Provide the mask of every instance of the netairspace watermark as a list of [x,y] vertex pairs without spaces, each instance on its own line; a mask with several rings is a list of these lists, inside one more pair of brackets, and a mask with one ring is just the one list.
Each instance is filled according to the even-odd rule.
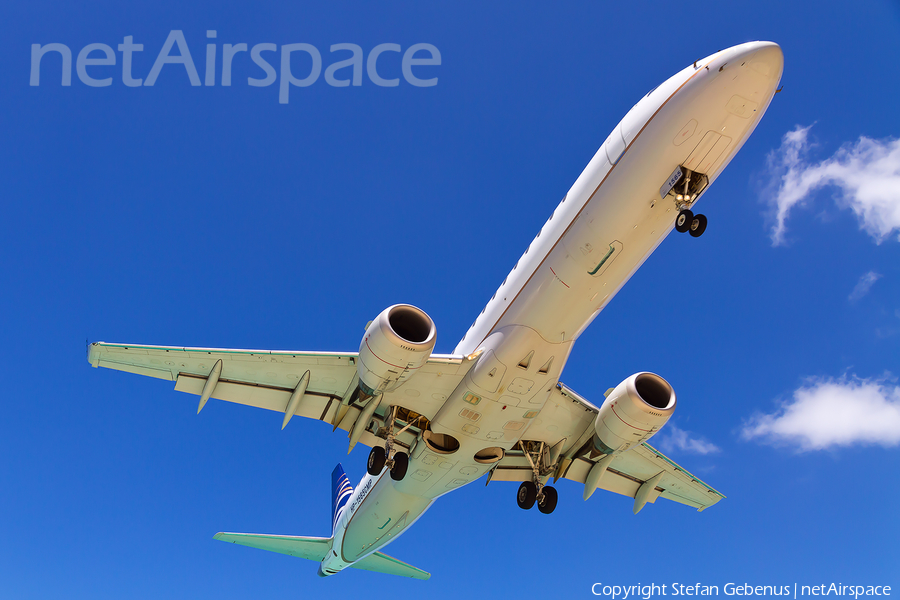
[[[273,43],[258,43],[251,47],[246,43],[222,44],[220,69],[216,42],[206,44],[204,79],[202,83],[185,36],[181,30],[171,30],[157,56],[152,67],[145,77],[135,77],[132,67],[135,53],[144,52],[144,45],[135,43],[132,36],[126,36],[117,48],[121,58],[121,83],[128,87],[149,87],[155,84],[164,67],[171,65],[170,69],[181,68],[192,86],[216,86],[217,80],[222,87],[232,86],[232,68],[236,61],[252,61],[262,72],[263,77],[247,77],[247,85],[255,87],[267,87],[279,80],[279,103],[288,104],[290,87],[307,87],[316,83],[322,73],[323,55],[313,44],[296,43],[279,46]],[[416,43],[404,49],[397,43],[384,43],[374,46],[365,58],[362,46],[348,43],[330,45],[324,76],[326,83],[333,87],[363,86],[364,72],[370,82],[379,87],[398,87],[401,82],[400,77],[384,78],[379,74],[379,60],[383,72],[399,65],[404,82],[415,87],[432,87],[439,83],[434,68],[441,64],[441,54],[436,46],[426,43]],[[75,62],[78,79],[88,87],[105,87],[113,84],[113,75],[118,56],[111,46],[101,43],[85,45],[78,53]],[[56,64],[60,64],[61,86],[70,86],[72,81],[72,49],[61,43],[31,45],[30,86],[41,86],[41,68],[56,70]],[[292,69],[292,54],[305,63],[299,75]],[[207,30],[206,40],[217,39],[216,30]],[[48,67],[44,62],[50,63],[49,54],[57,54],[60,58]],[[277,72],[271,61],[280,66]]]
[[688,584],[675,583],[663,584],[610,585],[597,582],[592,585],[591,592],[596,596],[603,596],[611,600],[649,600],[657,596],[752,596],[769,597],[778,596],[795,598],[821,596],[834,596],[858,599],[862,597],[891,596],[891,586],[881,585],[847,585],[840,583],[823,583],[816,585],[801,585],[796,583],[787,585],[752,585],[748,583],[727,583],[723,585],[708,585],[700,583]]

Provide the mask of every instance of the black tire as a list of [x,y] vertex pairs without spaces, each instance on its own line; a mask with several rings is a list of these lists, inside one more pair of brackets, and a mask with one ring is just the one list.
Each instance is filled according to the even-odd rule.
[[377,446],[372,448],[369,455],[367,465],[367,471],[369,475],[376,476],[381,473],[385,465],[386,459],[384,447]]
[[534,505],[537,495],[537,489],[535,484],[529,480],[521,484],[518,490],[517,497],[517,502],[519,507],[526,510],[531,509]]
[[692,237],[700,237],[706,229],[707,225],[707,219],[704,214],[699,214],[694,217],[689,232]]
[[558,500],[558,495],[556,489],[550,486],[543,486],[541,496],[537,501],[539,511],[544,514],[550,514],[555,510]]
[[392,480],[400,481],[404,478],[408,470],[409,456],[404,452],[396,452],[393,458],[394,463],[390,472]]
[[676,218],[675,225],[676,231],[683,233],[690,230],[694,217],[692,211],[685,209],[680,212]]

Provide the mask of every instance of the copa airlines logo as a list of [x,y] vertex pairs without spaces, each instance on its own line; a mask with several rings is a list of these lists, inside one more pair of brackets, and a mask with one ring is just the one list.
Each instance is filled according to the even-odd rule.
[[373,478],[369,478],[364,487],[360,491],[360,492],[350,505],[348,511],[348,513],[352,515],[356,510],[365,498],[368,493],[372,488],[374,480]]
[[[246,43],[221,44],[221,61],[216,42],[206,43],[204,77],[202,83],[188,43],[181,30],[171,30],[150,69],[142,78],[132,70],[135,54],[144,51],[144,44],[135,43],[132,36],[125,36],[122,43],[117,45],[118,54],[111,46],[101,43],[88,44],[79,51],[75,60],[75,68],[79,81],[90,87],[104,87],[113,85],[116,62],[121,61],[121,83],[128,87],[153,87],[164,68],[181,72],[192,86],[232,86],[232,71],[235,64],[252,62],[260,77],[246,77],[247,86],[266,87],[279,82],[279,103],[288,104],[291,87],[309,87],[319,80],[325,63],[324,80],[331,87],[363,86],[365,73],[370,83],[380,87],[396,87],[401,85],[401,77],[385,78],[380,74],[400,67],[403,82],[414,87],[433,87],[439,82],[434,68],[441,64],[441,53],[433,44],[417,43],[404,49],[397,43],[383,43],[375,46],[366,54],[361,46],[349,43],[332,44],[324,59],[319,49],[309,43],[294,43],[279,46],[273,43],[260,43],[250,46]],[[61,86],[70,86],[72,81],[72,49],[61,43],[31,44],[30,86],[41,86],[42,67],[47,77],[60,66]],[[218,39],[216,30],[207,30],[206,41]],[[51,54],[58,54],[61,61],[51,65]],[[303,61],[303,67],[293,64]]]

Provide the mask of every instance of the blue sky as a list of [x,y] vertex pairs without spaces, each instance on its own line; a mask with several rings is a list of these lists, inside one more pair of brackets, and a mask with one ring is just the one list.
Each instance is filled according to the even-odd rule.
[[[900,5],[894,2],[622,3],[236,3],[6,2],[0,9],[0,199],[0,296],[4,417],[0,418],[0,598],[337,597],[390,585],[396,594],[588,597],[593,583],[830,584],[899,585],[896,542],[900,423],[900,166],[896,102],[900,72]],[[341,460],[354,483],[364,472],[365,448],[346,456],[346,438],[322,424],[294,420],[282,433],[279,415],[213,401],[198,418],[195,401],[165,382],[89,367],[84,340],[194,346],[355,351],[366,323],[390,303],[407,302],[423,307],[438,324],[437,351],[449,353],[614,125],[647,91],[694,60],[729,46],[756,39],[777,41],[785,51],[784,87],[750,139],[701,202],[711,225],[700,240],[674,235],[665,241],[577,343],[561,379],[598,403],[604,391],[638,370],[665,376],[677,390],[680,408],[657,441],[679,462],[728,496],[707,513],[660,501],[634,517],[629,499],[600,492],[584,503],[579,485],[561,481],[559,507],[550,517],[515,507],[515,484],[473,484],[443,498],[387,552],[433,573],[427,584],[354,571],[320,581],[313,563],[212,541],[218,530],[328,535],[330,471]],[[202,79],[207,30],[216,30],[220,58],[223,44],[313,44],[329,65],[331,44],[432,44],[441,51],[441,65],[416,67],[438,85],[416,88],[402,79],[399,54],[379,72],[400,86],[330,87],[322,78],[279,103],[279,86],[252,87],[246,78],[264,76],[244,54],[234,60],[233,86],[192,87],[183,67],[166,65],[153,87],[124,86],[120,65],[87,67],[112,85],[89,88],[73,73],[71,86],[61,86],[59,56],[45,56],[39,86],[29,86],[31,44],[65,43],[74,55],[92,42],[117,47],[127,35],[145,47],[134,59],[134,77],[146,77],[171,30],[182,30]],[[297,53],[296,72],[311,65]]]

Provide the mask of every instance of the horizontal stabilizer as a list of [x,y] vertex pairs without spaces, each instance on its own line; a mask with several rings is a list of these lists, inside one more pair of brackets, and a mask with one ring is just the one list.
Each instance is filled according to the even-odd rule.
[[219,532],[213,538],[218,540],[284,554],[319,562],[327,555],[332,546],[332,538],[327,538],[258,534],[236,533],[227,533]]
[[[215,535],[214,539],[264,550],[281,553],[300,558],[321,562],[332,548],[333,538],[327,538],[258,534],[236,533],[228,533],[220,532]],[[429,579],[431,574],[380,552],[376,552],[350,565],[353,568],[423,580]]]
[[423,580],[428,580],[431,574],[399,560],[380,552],[376,552],[350,565],[353,568]]

